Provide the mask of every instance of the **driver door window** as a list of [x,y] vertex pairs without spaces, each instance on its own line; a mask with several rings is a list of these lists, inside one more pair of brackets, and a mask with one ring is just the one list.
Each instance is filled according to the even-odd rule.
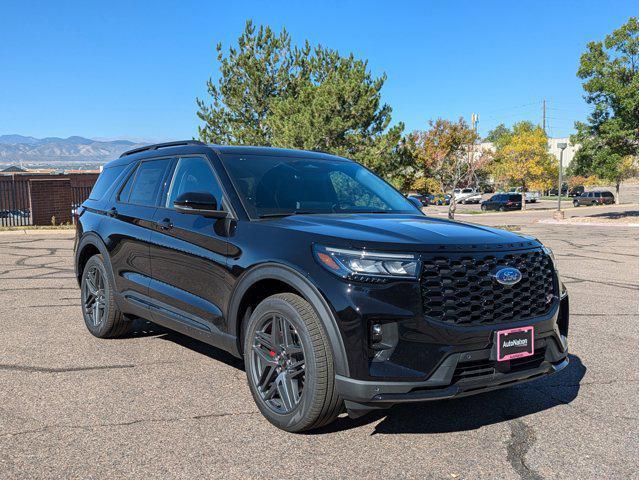
[[181,195],[185,193],[200,192],[212,193],[217,202],[218,209],[222,210],[222,191],[209,162],[208,159],[201,157],[183,157],[178,159],[168,190],[164,204],[165,208],[172,209],[174,201]]

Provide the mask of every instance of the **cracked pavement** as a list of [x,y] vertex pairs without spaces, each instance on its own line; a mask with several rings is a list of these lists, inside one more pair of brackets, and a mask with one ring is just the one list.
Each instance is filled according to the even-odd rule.
[[[639,478],[639,362],[637,354],[639,307],[639,229],[532,224],[522,226],[522,233],[532,234],[554,249],[571,297],[570,367],[559,374],[515,387],[457,400],[400,406],[353,420],[343,417],[325,429],[304,435],[293,435],[275,429],[258,413],[247,387],[242,363],[224,352],[142,321],[134,334],[125,339],[101,340],[92,337],[84,327],[79,306],[79,292],[72,274],[72,233],[0,234],[0,478],[256,478],[285,470],[287,477],[316,478],[372,477],[385,478],[477,478],[538,479]],[[506,225],[523,223],[521,216],[499,215],[463,220]]]

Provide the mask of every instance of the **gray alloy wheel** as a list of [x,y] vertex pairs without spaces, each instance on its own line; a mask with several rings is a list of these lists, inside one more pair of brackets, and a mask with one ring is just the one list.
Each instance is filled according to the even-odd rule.
[[131,329],[132,322],[125,317],[119,309],[115,301],[113,285],[106,269],[102,255],[95,255],[88,260],[84,268],[81,280],[81,305],[85,324],[90,333],[99,338],[112,338],[124,335]]
[[264,299],[245,321],[243,328],[243,350],[248,383],[256,405],[267,420],[277,427],[290,432],[298,432],[321,427],[333,421],[343,410],[343,401],[335,389],[335,375],[331,345],[321,320],[311,305],[304,299],[294,293],[279,293]]
[[304,348],[300,340],[298,332],[289,320],[280,315],[274,313],[262,318],[254,334],[251,355],[253,381],[263,401],[276,413],[285,414],[292,412],[299,403],[303,394],[305,374]]
[[82,290],[82,302],[85,318],[97,329],[105,319],[107,312],[105,311],[107,307],[105,299],[105,280],[100,270],[95,264],[86,269]]

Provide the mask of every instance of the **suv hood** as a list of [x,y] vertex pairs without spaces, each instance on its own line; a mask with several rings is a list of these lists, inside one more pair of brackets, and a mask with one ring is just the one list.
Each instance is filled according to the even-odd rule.
[[540,244],[531,237],[521,236],[504,230],[417,215],[360,214],[332,215],[297,215],[265,221],[271,226],[309,233],[319,242],[329,242],[342,245],[347,244],[355,248],[379,248],[397,250],[428,251],[435,247],[440,251],[442,245],[458,249],[465,246],[475,249],[529,248]]

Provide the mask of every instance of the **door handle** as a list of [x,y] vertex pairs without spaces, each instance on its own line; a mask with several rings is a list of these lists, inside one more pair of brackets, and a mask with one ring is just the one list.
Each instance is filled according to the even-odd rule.
[[160,229],[165,231],[170,229],[173,228],[173,224],[169,218],[164,218],[164,219],[158,222],[157,223],[157,224]]
[[117,213],[117,209],[114,207],[113,207],[106,212],[107,216],[112,217],[116,217],[118,212]]

